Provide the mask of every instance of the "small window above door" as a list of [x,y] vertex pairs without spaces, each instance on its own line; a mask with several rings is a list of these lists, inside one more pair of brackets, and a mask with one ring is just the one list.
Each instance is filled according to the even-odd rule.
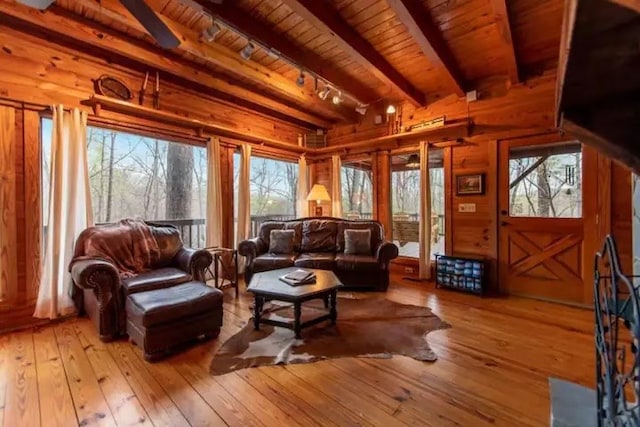
[[513,147],[509,151],[509,216],[516,217],[567,218],[582,218],[582,156],[581,145],[578,141],[553,145]]

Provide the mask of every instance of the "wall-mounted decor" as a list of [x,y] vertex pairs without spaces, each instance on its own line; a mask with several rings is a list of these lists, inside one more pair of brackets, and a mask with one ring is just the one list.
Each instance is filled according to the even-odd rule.
[[480,195],[484,194],[485,189],[484,180],[484,173],[476,173],[478,174],[456,175],[456,195]]
[[98,94],[125,101],[130,101],[133,97],[131,90],[120,80],[114,77],[106,75],[102,75],[96,80],[95,84],[96,88],[95,89]]

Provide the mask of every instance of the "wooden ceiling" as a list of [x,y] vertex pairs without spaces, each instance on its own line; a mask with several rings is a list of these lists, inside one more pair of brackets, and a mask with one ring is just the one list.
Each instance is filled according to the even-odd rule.
[[[181,46],[163,54],[186,67],[194,67],[198,71],[187,77],[183,71],[174,71],[182,77],[290,118],[311,128],[358,121],[359,115],[353,110],[357,100],[365,104],[406,101],[419,106],[448,95],[462,96],[487,78],[497,78],[515,84],[557,66],[564,0],[225,0],[221,6],[204,0],[146,0],[181,40]],[[58,0],[45,12],[108,30],[118,37],[156,49],[155,42],[117,0]],[[314,73],[353,96],[339,105],[318,98],[313,76],[307,75],[303,89],[294,83],[300,72],[299,66]],[[271,47],[281,53],[280,59],[259,47],[248,62],[240,58],[239,53],[247,43],[248,36],[264,47]],[[224,25],[213,42],[202,41],[200,34],[212,25],[212,16]],[[18,13],[17,18],[42,27],[43,31],[56,31],[46,20]],[[163,64],[138,56],[140,63],[153,69]],[[81,41],[108,50],[103,40]],[[0,13],[17,16],[2,5]],[[203,70],[211,75],[201,79]],[[160,71],[172,73],[169,66]]]

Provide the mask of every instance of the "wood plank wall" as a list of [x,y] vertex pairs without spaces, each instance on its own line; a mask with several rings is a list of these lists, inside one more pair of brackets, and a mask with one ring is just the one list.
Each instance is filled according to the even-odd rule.
[[[32,315],[40,280],[41,246],[41,198],[40,117],[45,105],[62,103],[67,107],[87,108],[81,102],[94,94],[94,81],[102,75],[107,74],[119,78],[133,90],[136,99],[146,70],[132,69],[122,65],[112,63],[107,59],[68,48],[0,24],[0,108],[10,108],[15,114],[15,124],[11,128],[11,139],[4,137],[0,138],[1,193],[0,204],[4,220],[0,225],[2,235],[0,252],[1,272],[11,285],[9,299],[0,304],[0,331],[34,323]],[[307,132],[306,128],[242,108],[163,79],[161,74],[161,109],[193,118],[217,123],[254,136],[264,136],[297,145],[298,135]],[[138,119],[103,111],[99,121],[148,133],[156,131],[158,136],[194,143],[204,140],[194,130]],[[223,171],[223,200],[233,200],[233,159],[234,145],[223,144],[222,157]],[[233,203],[224,203],[223,212],[227,226],[223,244],[229,246],[233,244]],[[151,75],[146,94],[153,87],[155,71],[149,70]],[[152,97],[148,94],[144,104],[151,107]]]
[[[469,120],[473,122],[472,132],[463,145],[445,148],[446,226],[446,253],[482,255],[489,261],[489,275],[492,290],[497,291],[501,288],[497,282],[498,254],[498,214],[497,161],[500,141],[513,138],[536,139],[546,135],[552,139],[562,137],[554,136],[553,118],[555,79],[552,75],[545,75],[508,89],[500,83],[484,87],[480,92],[480,101],[468,104],[465,100],[449,97],[418,110],[405,103],[401,107],[403,125],[407,126],[425,120],[444,115],[448,121]],[[631,268],[631,183],[629,170],[609,160],[611,193],[610,203],[601,214],[610,215],[610,226],[606,227],[618,240],[623,264],[629,272]],[[328,138],[329,145],[335,146],[355,141],[387,135],[387,125],[374,125],[373,118],[374,114],[383,114],[386,106],[379,106],[371,109],[359,124],[337,127],[329,131]],[[378,151],[373,146],[371,152],[378,152],[377,172],[374,184],[377,194],[377,217],[384,225],[390,238],[391,224],[389,208],[390,192],[388,150]],[[455,196],[455,176],[470,173],[485,173],[486,179],[484,196]],[[403,259],[396,262],[395,271],[407,275],[404,266],[418,266],[416,261]],[[458,203],[476,203],[476,213],[458,213]],[[329,181],[329,176],[319,175],[318,180]]]

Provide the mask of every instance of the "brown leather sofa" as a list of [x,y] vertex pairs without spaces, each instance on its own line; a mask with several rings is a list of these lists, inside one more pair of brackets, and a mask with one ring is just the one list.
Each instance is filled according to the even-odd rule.
[[[212,256],[208,251],[189,249],[184,247],[178,230],[174,226],[145,223],[150,227],[151,233],[158,245],[159,255],[152,265],[147,265],[144,272],[123,279],[116,266],[107,260],[97,259],[83,259],[81,251],[76,242],[76,256],[81,255],[69,266],[74,283],[72,295],[80,314],[85,313],[95,322],[101,340],[108,341],[127,333],[127,316],[125,306],[129,295],[137,294],[199,281],[204,287],[204,269],[212,263]],[[86,233],[95,232],[95,226],[84,231],[76,241],[79,242],[86,237]],[[221,305],[222,295],[219,290],[213,289],[219,295],[220,327],[222,309]],[[198,299],[197,294],[190,299]],[[183,308],[184,312],[189,311]]]
[[[287,267],[314,268],[334,271],[345,286],[355,288],[369,288],[386,291],[389,281],[389,262],[398,256],[398,247],[390,242],[384,241],[384,231],[381,223],[370,220],[349,220],[327,217],[311,217],[287,221],[268,221],[261,224],[257,237],[239,243],[239,254],[246,257],[245,278],[248,283],[254,273]],[[371,231],[371,254],[351,255],[344,253],[345,245],[344,231],[348,229],[362,229]],[[294,230],[293,254],[277,254],[269,253],[271,230]]]

